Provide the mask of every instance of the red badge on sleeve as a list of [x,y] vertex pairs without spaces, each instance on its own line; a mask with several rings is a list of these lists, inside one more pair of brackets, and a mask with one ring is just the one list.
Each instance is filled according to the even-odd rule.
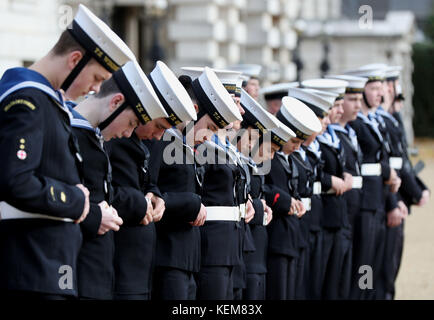
[[17,155],[18,159],[23,160],[25,160],[27,156],[27,155],[26,151],[22,150],[18,150],[20,151],[17,151]]

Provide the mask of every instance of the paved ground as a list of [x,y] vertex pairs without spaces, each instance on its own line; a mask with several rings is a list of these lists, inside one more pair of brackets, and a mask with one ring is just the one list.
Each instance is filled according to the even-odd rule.
[[[411,216],[408,217],[405,227],[405,239],[403,259],[396,285],[396,299],[434,299],[434,196],[431,196],[430,202],[425,207],[421,208],[413,206]],[[419,158],[425,161],[426,166],[420,175],[423,180],[434,193],[434,140],[418,140],[414,145],[419,148],[419,156],[412,159],[415,164]]]

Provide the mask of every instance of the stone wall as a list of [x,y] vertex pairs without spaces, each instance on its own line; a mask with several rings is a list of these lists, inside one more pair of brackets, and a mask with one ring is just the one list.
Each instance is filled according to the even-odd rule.
[[0,1],[0,77],[5,70],[11,67],[27,65],[46,54],[51,47],[55,44],[61,32],[61,22],[62,14],[59,10],[58,0],[46,0],[42,1],[34,0],[21,0],[7,1]]

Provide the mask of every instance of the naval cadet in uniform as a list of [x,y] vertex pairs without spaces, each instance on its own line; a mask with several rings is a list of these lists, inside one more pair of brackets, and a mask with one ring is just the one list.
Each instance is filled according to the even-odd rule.
[[[326,265],[323,257],[324,253],[324,231],[322,231],[323,202],[318,189],[321,189],[321,181],[324,181],[322,170],[324,163],[322,159],[314,157],[321,151],[314,153],[312,159],[308,159],[306,155],[306,146],[310,146],[314,141],[318,141],[317,136],[324,133],[326,127],[329,123],[328,113],[333,104],[335,94],[325,98],[321,96],[314,90],[298,88],[289,88],[288,95],[302,102],[312,110],[322,125],[322,131],[312,134],[295,153],[291,154],[291,158],[298,171],[298,182],[299,194],[308,212],[300,219],[299,242],[299,251],[297,279],[297,298],[301,299],[305,298],[320,299],[326,270]],[[314,168],[316,169],[318,176],[315,175]],[[319,143],[315,146],[320,149]],[[317,168],[321,165],[321,171]],[[314,196],[314,185],[316,188]],[[319,182],[315,186],[315,181]],[[312,168],[311,160],[314,166]],[[311,197],[308,196],[312,193]]]
[[[327,112],[330,123],[325,131],[317,137],[320,145],[321,156],[324,161],[322,180],[322,187],[323,213],[321,223],[323,231],[323,242],[322,246],[323,254],[324,281],[322,287],[322,298],[327,299],[347,299],[349,294],[351,267],[351,240],[346,203],[343,194],[352,188],[352,176],[345,171],[345,157],[344,150],[331,125],[339,120],[342,112],[343,95],[347,81],[328,79],[309,79],[301,83],[305,89],[301,89],[304,93],[308,92],[319,96],[323,101],[328,102],[328,107],[322,107],[321,112]],[[312,105],[318,109],[325,104],[318,99]],[[294,91],[298,89],[290,89]]]
[[[246,286],[246,267],[244,261],[244,254],[255,250],[252,237],[248,223],[253,217],[254,211],[251,201],[248,201],[249,187],[249,170],[247,164],[242,161],[240,151],[235,147],[238,137],[238,133],[241,127],[241,121],[237,120],[232,123],[232,127],[226,131],[226,137],[219,138],[213,137],[215,139],[221,139],[226,142],[225,148],[229,157],[235,161],[232,162],[238,166],[240,174],[236,187],[236,192],[240,210],[240,228],[241,246],[243,254],[241,256],[240,263],[234,266],[232,271],[233,295],[233,300],[241,300],[243,290]],[[244,110],[240,104],[241,89],[242,83],[241,72],[222,69],[213,69],[220,81],[233,98],[241,114],[244,114]],[[184,67],[183,71],[195,76],[202,68]]]
[[[197,278],[197,299],[202,300],[228,300],[233,299],[233,267],[241,264],[242,246],[241,248],[242,235],[239,224],[240,218],[236,188],[237,179],[240,175],[238,166],[234,164],[226,164],[226,145],[217,145],[218,139],[214,142],[207,141],[198,148],[202,153],[207,152],[207,158],[211,160],[205,163],[200,161],[203,177],[200,193],[207,212],[206,221],[200,229],[201,237],[201,266]],[[209,87],[211,83],[215,90],[214,95],[218,95],[220,103],[224,103],[227,107],[220,110],[213,108],[214,119],[218,119],[220,129],[233,125],[234,120],[240,122],[242,118],[239,109],[229,91],[222,83],[213,70],[213,77],[206,77],[202,74],[197,78],[197,72],[188,74],[192,77],[196,98],[210,106],[210,101],[198,85]],[[223,155],[223,164],[218,158],[219,154]],[[205,72],[209,72],[206,67]]]
[[[265,202],[263,190],[265,170],[267,169],[263,162],[271,160],[275,152],[279,150],[281,145],[278,141],[285,142],[295,135],[275,118],[258,104],[246,91],[242,90],[241,97],[241,104],[245,112],[243,116],[243,120],[241,124],[244,130],[237,144],[237,148],[241,151],[241,160],[248,166],[249,172],[249,181],[250,188],[249,192],[255,212],[253,219],[246,225],[250,230],[253,240],[254,251],[245,252],[243,257],[246,268],[246,287],[243,293],[243,298],[247,300],[265,300],[266,292],[266,263],[268,240],[266,227],[272,218],[272,210]],[[272,140],[272,134],[271,129],[276,129],[281,128],[280,135],[283,139],[276,136],[276,140]],[[247,155],[244,149],[246,142],[247,138],[249,148]],[[257,130],[257,135],[251,130]]]
[[130,61],[114,73],[112,77],[103,83],[99,92],[80,103],[71,111],[74,117],[72,121],[73,130],[77,137],[83,159],[84,182],[90,193],[90,212],[81,225],[83,236],[83,242],[78,259],[78,290],[80,299],[112,299],[114,284],[114,231],[118,231],[123,221],[118,215],[116,209],[112,207],[113,197],[113,192],[111,184],[111,165],[103,143],[113,138],[130,137],[134,129],[140,123],[146,123],[146,119],[151,119],[165,116],[164,110],[155,94],[151,84],[147,80],[137,62]]
[[297,269],[299,246],[299,219],[306,211],[298,195],[297,181],[298,173],[297,169],[289,155],[297,149],[312,134],[321,130],[321,124],[313,112],[303,103],[293,97],[283,97],[282,105],[276,116],[281,122],[295,133],[296,137],[289,139],[273,159],[270,173],[265,176],[265,191],[267,204],[273,209],[273,219],[267,227],[269,242],[268,246],[266,292],[267,299],[279,300],[296,299]]
[[[188,125],[185,121],[174,123],[172,128],[166,131],[162,141],[155,142],[159,147],[159,151],[152,155],[151,161],[161,162],[157,183],[163,195],[166,205],[166,210],[162,219],[157,225],[157,248],[156,269],[154,283],[154,298],[169,300],[195,300],[197,287],[195,280],[200,269],[201,255],[201,238],[199,228],[205,223],[206,209],[199,194],[201,182],[201,177],[196,168],[194,148],[205,141],[203,136],[195,133],[207,130],[211,132],[217,132],[219,125],[219,120],[213,110],[219,110],[222,114],[227,105],[211,98],[217,92],[215,87],[210,87],[187,75],[182,67],[180,79],[188,98],[192,100],[194,105],[193,111],[195,115],[194,122]],[[168,159],[167,149],[181,153],[180,163],[175,159]],[[199,71],[199,76],[205,71],[202,67]],[[221,83],[215,82],[218,88]],[[209,76],[205,72],[204,77]],[[209,80],[208,84],[214,83]],[[207,101],[212,102],[211,106]],[[196,94],[202,98],[197,98]],[[153,151],[158,149],[153,147]]]
[[[391,208],[386,208],[387,214],[385,249],[385,256],[383,262],[383,268],[382,277],[383,283],[382,287],[383,291],[377,296],[377,299],[385,299],[390,300],[394,297],[395,287],[394,285],[397,274],[399,262],[398,256],[404,221],[408,215],[408,209],[404,202],[400,197],[400,192],[396,194],[389,193],[388,201]],[[399,66],[390,66],[384,65],[386,79],[383,83],[383,89],[384,91],[382,104],[377,109],[375,113],[380,126],[379,126],[384,138],[389,141],[389,164],[391,168],[395,169],[400,178],[402,175],[404,151],[402,143],[402,132],[398,122],[389,112],[394,99],[394,91],[393,83],[398,79],[400,71],[403,68]]]
[[[156,239],[154,222],[161,220],[165,207],[162,198],[155,181],[151,177],[150,172],[158,169],[149,166],[150,151],[141,140],[146,139],[161,138],[163,131],[171,126],[166,119],[169,116],[162,105],[155,90],[144,91],[142,87],[144,94],[151,95],[160,107],[156,109],[149,109],[149,114],[143,117],[143,121],[135,130],[130,138],[123,138],[106,142],[106,146],[112,166],[112,181],[114,192],[113,206],[118,210],[118,214],[123,220],[123,227],[114,235],[115,248],[114,263],[115,275],[114,298],[118,300],[147,300],[151,298],[153,269],[155,256],[155,243]],[[153,88],[152,84],[141,70],[142,82],[146,82]]]
[[[153,299],[176,300],[191,300],[195,298],[195,285],[193,273],[198,271],[199,265],[199,239],[198,230],[188,223],[196,220],[198,214],[200,214],[199,221],[206,212],[195,209],[201,209],[200,198],[192,196],[188,191],[195,186],[193,177],[193,184],[183,181],[177,184],[176,179],[184,180],[185,176],[169,172],[171,184],[167,184],[169,176],[165,176],[163,169],[166,161],[173,160],[172,153],[167,153],[166,148],[168,146],[167,139],[145,141],[146,146],[151,150],[150,166],[156,170],[151,174],[161,193],[165,203],[165,211],[161,220],[156,225],[156,246],[155,269],[153,283]],[[155,89],[160,100],[169,116],[165,119],[170,123],[172,131],[175,125],[186,125],[186,122],[195,121],[197,117],[192,100],[183,85],[163,62],[159,61],[150,74],[149,78]],[[175,149],[175,159],[177,152],[183,152]],[[195,214],[195,218],[190,218]]]
[[[321,194],[322,190],[322,185],[324,161],[321,157],[321,152],[320,145],[317,138],[318,135],[324,133],[330,122],[324,109],[310,107],[317,116],[321,123],[322,129],[318,134],[314,134],[306,140],[298,151],[300,158],[304,160],[307,171],[307,177],[312,184],[306,187],[306,195],[311,190],[310,212],[305,217],[309,229],[308,236],[308,253],[306,257],[307,260],[305,264],[306,299],[319,300],[322,296],[322,289],[325,272],[323,265],[323,232],[321,224],[323,213],[323,203]],[[308,96],[313,98],[312,106],[316,105],[314,95]],[[307,96],[304,96],[305,101],[309,103]]]
[[375,118],[374,112],[381,102],[382,92],[382,82],[384,78],[384,71],[374,68],[361,68],[349,71],[344,74],[363,77],[367,79],[363,94],[362,107],[355,120],[348,124],[355,130],[363,155],[361,167],[361,174],[363,178],[362,195],[360,214],[354,219],[354,227],[353,274],[353,279],[359,276],[359,268],[364,265],[371,266],[373,273],[373,289],[361,290],[358,283],[353,280],[350,297],[354,299],[375,299],[375,292],[379,284],[379,279],[384,251],[385,235],[385,224],[386,214],[385,209],[386,201],[385,194],[390,184],[396,187],[399,181],[395,170],[390,168],[384,146],[384,140],[378,128],[378,123]]
[[[361,175],[361,167],[363,156],[355,131],[349,124],[350,121],[354,121],[357,117],[357,115],[361,108],[362,98],[362,94],[367,79],[348,75],[330,75],[326,78],[343,80],[348,82],[345,91],[343,103],[343,113],[336,123],[330,125],[333,129],[339,139],[341,146],[344,150],[345,164],[345,171],[352,175],[352,188],[344,193],[351,231],[353,252],[359,251],[359,241],[363,241],[362,235],[356,233],[355,222],[360,213],[362,194],[363,177]],[[360,275],[357,270],[354,270],[354,265],[352,265],[351,280],[351,285],[358,283]]]
[[[392,105],[389,111],[398,122],[401,135],[401,143],[403,151],[403,163],[400,175],[402,181],[400,189],[398,191],[400,197],[408,209],[408,213],[411,214],[411,205],[423,206],[426,204],[430,196],[430,192],[422,180],[418,177],[413,168],[408,152],[408,145],[404,125],[400,112],[403,106],[403,102],[405,98],[402,91],[402,88],[397,79],[392,84],[388,83],[393,87],[390,89],[393,96]],[[399,271],[401,261],[404,242],[404,233],[405,219],[399,229],[398,242],[396,245],[396,251],[393,259],[395,268],[394,275],[396,277]],[[393,299],[394,293],[394,289],[391,294]]]
[[2,155],[0,162],[4,171],[0,177],[1,201],[0,242],[1,269],[0,289],[6,297],[34,297],[50,299],[74,298],[77,294],[77,259],[82,240],[82,235],[78,224],[85,219],[89,210],[89,192],[83,185],[82,162],[75,136],[71,133],[70,120],[71,116],[59,90],[63,88],[68,98],[75,99],[91,90],[98,91],[102,81],[111,76],[112,72],[134,57],[125,44],[99,19],[85,7],[80,5],[71,27],[64,31],[51,51],[28,68],[14,68],[6,71],[0,82],[1,128],[0,148]]

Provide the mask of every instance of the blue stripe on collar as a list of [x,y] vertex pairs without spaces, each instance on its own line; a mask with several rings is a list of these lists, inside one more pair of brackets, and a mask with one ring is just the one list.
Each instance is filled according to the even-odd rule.
[[88,120],[86,119],[79,113],[71,107],[75,103],[69,103],[67,104],[73,117],[71,120],[71,126],[77,128],[81,128],[86,129],[91,131],[96,132],[96,128],[92,127],[92,126]]
[[321,135],[317,136],[318,141],[331,147],[335,149],[339,149],[340,147],[340,140],[338,136],[336,134],[333,129],[330,125],[328,125],[327,130]]
[[376,110],[376,114],[381,115],[379,116],[385,117],[391,120],[392,122],[395,126],[399,126],[399,124],[397,120],[388,112],[386,112],[381,106]]
[[59,91],[54,89],[49,81],[41,74],[35,71],[25,68],[12,68],[7,70],[4,74],[0,81],[0,101],[2,100],[10,94],[18,90],[32,87],[40,90],[49,95],[63,106],[64,102],[63,98]]
[[318,158],[316,159],[320,159],[321,157],[321,152],[320,145],[317,137],[308,147],[307,149],[313,153]]
[[334,131],[345,132],[343,133],[348,133],[346,129],[347,128],[345,128],[338,124],[334,123],[335,124],[330,124],[329,127],[331,127]]

